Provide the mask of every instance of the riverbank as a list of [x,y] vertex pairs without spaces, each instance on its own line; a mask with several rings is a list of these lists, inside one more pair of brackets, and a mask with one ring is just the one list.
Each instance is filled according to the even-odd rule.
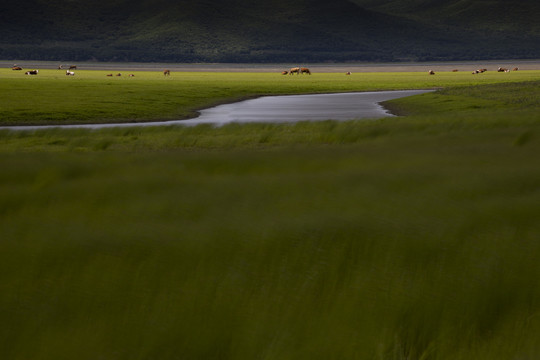
[[70,65],[77,65],[77,69],[112,71],[162,71],[166,69],[177,72],[261,72],[278,73],[300,65],[308,67],[315,73],[344,73],[348,72],[355,73],[378,72],[426,72],[430,70],[437,71],[449,71],[456,70],[470,72],[479,69],[487,68],[492,71],[496,71],[498,67],[504,67],[512,69],[516,67],[522,70],[540,70],[540,60],[498,60],[476,61],[436,62],[369,63],[318,63],[296,64],[292,63],[272,64],[227,64],[219,63],[215,64],[197,63],[190,64],[174,63],[115,63],[93,62],[66,62],[19,60],[7,61],[3,59],[0,63],[0,68],[10,68],[15,64],[26,69],[57,69],[60,64],[66,68]]
[[425,89],[438,89],[446,87],[469,86],[530,81],[540,78],[540,71],[516,71],[509,73],[490,72],[478,75],[462,72],[447,72],[429,76],[427,72],[392,72],[353,74],[348,76],[343,73],[317,73],[300,76],[283,76],[279,73],[172,72],[170,76],[164,76],[162,72],[140,71],[130,73],[122,72],[123,76],[107,76],[114,72],[99,70],[77,70],[74,76],[66,76],[65,71],[50,69],[41,70],[38,75],[26,75],[22,72],[9,69],[0,69],[0,91],[3,95],[0,99],[0,126],[118,123],[130,123],[187,119],[197,116],[198,111],[221,104],[263,96],[402,90]]
[[192,119],[130,123],[90,124],[68,125],[14,126],[0,127],[0,130],[32,131],[55,128],[70,129],[90,129],[94,130],[115,127],[132,127],[180,125],[193,126],[204,124],[219,126],[230,123],[292,123],[302,121],[345,120],[360,119],[375,119],[393,115],[379,104],[384,101],[426,93],[434,90],[406,90],[402,91],[396,91],[352,93],[343,93],[308,95],[266,96],[217,106],[199,111],[200,115]]

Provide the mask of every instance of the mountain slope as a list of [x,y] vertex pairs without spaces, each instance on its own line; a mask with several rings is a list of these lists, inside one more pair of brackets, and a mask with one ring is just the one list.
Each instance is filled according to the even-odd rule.
[[[451,59],[509,57],[540,57],[539,38],[534,32],[525,36],[514,33],[501,36],[485,36],[479,44],[463,26],[452,25],[452,16],[446,16],[443,22],[424,21],[443,8],[435,7],[422,15],[417,11],[426,0],[417,0],[403,8],[404,1],[384,1],[377,5],[371,0],[271,0],[263,2],[254,2],[246,0],[197,1],[187,0],[98,0],[91,2],[84,0],[58,0],[54,2],[39,0],[27,0],[24,11],[9,4],[0,5],[0,58],[28,58],[48,60],[95,60],[141,61],[274,62],[367,60],[374,61]],[[429,1],[433,5],[441,1]]]
[[521,0],[517,2],[502,0],[351,0],[354,4],[376,11],[397,16],[409,18],[432,25],[443,24],[462,27],[470,31],[480,31],[509,32],[519,34],[540,35],[540,3],[536,0]]

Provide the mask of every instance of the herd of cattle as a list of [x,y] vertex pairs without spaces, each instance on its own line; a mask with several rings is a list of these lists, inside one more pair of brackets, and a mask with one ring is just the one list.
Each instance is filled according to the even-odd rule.
[[[481,68],[483,69],[478,69],[472,72],[472,74],[478,74],[486,72],[488,70],[485,68]],[[500,66],[497,70],[497,72],[506,72],[506,73],[510,72],[510,69],[501,67]],[[435,75],[435,73],[433,70],[429,70],[428,74],[429,73],[431,75]],[[516,71],[520,70],[516,67],[512,69],[512,71]],[[457,72],[460,70],[456,69],[453,69],[452,72]]]
[[[309,68],[299,67],[294,67],[287,71],[282,71],[282,75],[302,74],[306,73],[310,75],[311,75],[311,72]],[[487,71],[487,69],[483,68],[484,69],[479,69],[472,72],[472,74],[476,74],[483,73]],[[496,70],[499,72],[510,72],[510,69],[500,67]],[[435,75],[435,71],[431,70],[429,70],[428,74],[431,75]],[[518,71],[518,67],[514,67],[512,71]],[[453,69],[452,72],[457,72],[460,70],[456,69]],[[351,72],[346,72],[345,75],[351,75]]]
[[[77,65],[70,65],[68,69],[66,71],[66,76],[75,76],[75,72],[70,70],[74,70],[77,69]],[[25,72],[26,75],[37,75],[39,72],[39,70],[35,69],[34,70],[30,70]],[[11,70],[23,70],[22,67],[18,66],[19,65],[14,65]],[[165,69],[164,74],[166,75],[170,75],[170,71]],[[64,65],[59,65],[58,68],[60,70],[66,69],[62,66]],[[122,76],[122,73],[118,73],[114,76]],[[127,75],[130,77],[134,77],[136,75],[132,74]],[[114,74],[108,74],[105,76],[110,76],[111,78]]]
[[283,70],[282,75],[287,75],[287,74],[291,75],[296,73],[297,75],[300,74],[306,74],[311,75],[311,72],[309,68],[301,67],[295,67],[293,68],[292,68],[288,71],[284,71]]
[[[310,69],[305,67],[294,67],[289,70],[282,72],[282,75],[305,74],[311,75],[312,73]],[[72,70],[78,69],[76,65],[70,65],[66,72],[66,76],[73,76],[76,74]],[[26,75],[37,75],[40,70],[34,69],[36,70],[30,70],[25,72]],[[483,68],[482,69],[478,69],[472,72],[472,74],[478,74],[483,73],[487,71],[487,69]],[[510,69],[501,67],[497,68],[497,72],[510,72]],[[164,76],[170,76],[171,72],[167,68],[163,72]],[[15,65],[12,68],[12,70],[23,70],[21,66]],[[429,70],[428,75],[435,75],[435,71]],[[64,69],[63,65],[59,65],[57,69],[63,70]],[[518,71],[517,66],[511,70],[514,71]],[[111,77],[113,77],[113,73],[105,75]],[[122,76],[122,73],[118,73],[114,76]],[[453,69],[452,72],[458,72],[458,69]],[[346,72],[345,75],[351,75],[351,72]],[[128,77],[134,77],[134,74],[129,74]]]

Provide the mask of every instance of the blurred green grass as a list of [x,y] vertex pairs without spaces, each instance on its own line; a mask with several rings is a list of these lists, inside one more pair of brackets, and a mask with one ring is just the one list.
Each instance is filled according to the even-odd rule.
[[[538,82],[513,85],[455,88],[395,101],[411,116],[364,121],[242,125],[85,130],[0,131],[0,355],[7,359],[496,359],[532,359],[540,355],[540,297],[539,234],[540,196]],[[491,104],[469,109],[471,102]],[[433,102],[448,106],[436,112]]]

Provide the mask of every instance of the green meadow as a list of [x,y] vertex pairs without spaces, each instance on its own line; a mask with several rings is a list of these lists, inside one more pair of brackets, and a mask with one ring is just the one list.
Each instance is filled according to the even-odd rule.
[[304,122],[292,124],[231,124],[216,128],[208,125],[116,128],[99,130],[57,129],[0,132],[0,358],[13,360],[102,359],[300,359],[451,360],[535,359],[540,356],[540,177],[540,70],[482,74],[442,73],[430,76],[425,73],[316,74],[304,77],[257,73],[173,73],[169,79],[158,73],[136,72],[134,77],[106,77],[106,72],[78,71],[74,78],[55,70],[42,71],[35,77],[0,69],[0,121],[2,125],[175,119],[192,116],[198,108],[257,95],[400,89],[433,88],[439,91],[391,101],[384,104],[402,117],[367,120]]
[[354,73],[350,76],[333,73],[317,73],[313,67],[314,75],[284,76],[278,73],[223,73],[201,72],[172,72],[171,77],[164,77],[161,72],[132,72],[75,70],[76,76],[65,76],[65,70],[40,70],[38,75],[24,75],[24,71],[14,71],[10,69],[0,69],[0,125],[124,122],[179,119],[196,116],[195,110],[222,103],[234,101],[250,97],[264,95],[412,89],[425,89],[528,81],[540,79],[540,71],[520,71],[508,73],[498,73],[494,71],[476,75],[466,72],[441,72],[432,77],[425,73],[404,72],[400,73]]

